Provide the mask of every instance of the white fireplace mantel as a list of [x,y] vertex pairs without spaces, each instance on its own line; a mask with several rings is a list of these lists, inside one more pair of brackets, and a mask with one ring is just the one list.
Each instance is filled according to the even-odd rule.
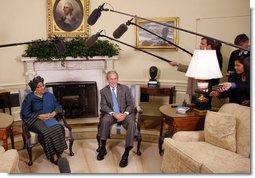
[[118,59],[118,56],[114,56],[110,58],[106,57],[97,56],[92,58],[87,59],[83,58],[68,58],[64,61],[64,65],[61,65],[61,61],[57,60],[49,61],[45,62],[37,61],[36,58],[29,58],[27,57],[21,58],[21,61],[25,62],[25,73],[27,82],[33,78],[38,75],[42,76],[45,80],[45,83],[50,82],[54,82],[77,81],[96,81],[97,83],[98,90],[102,89],[106,85],[105,74],[109,71],[114,69],[114,61]]

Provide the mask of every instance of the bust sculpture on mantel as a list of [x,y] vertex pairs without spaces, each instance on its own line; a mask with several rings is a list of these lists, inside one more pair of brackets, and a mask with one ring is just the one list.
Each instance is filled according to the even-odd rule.
[[35,58],[25,57],[21,57],[21,61],[25,62],[25,73],[27,82],[32,79],[37,75],[43,76],[46,82],[72,81],[96,81],[99,89],[103,88],[106,83],[105,78],[105,74],[110,70],[114,70],[114,61],[118,59],[118,56],[109,57],[101,56],[97,56],[88,59],[82,58],[75,58],[67,57],[65,60],[64,65],[61,64],[61,61],[57,60],[47,61],[39,61]]

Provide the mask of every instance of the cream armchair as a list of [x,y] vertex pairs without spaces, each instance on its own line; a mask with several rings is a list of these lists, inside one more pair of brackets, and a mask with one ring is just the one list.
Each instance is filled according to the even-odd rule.
[[174,134],[173,138],[166,138],[164,141],[164,153],[161,168],[162,172],[167,173],[251,173],[250,150],[250,107],[242,106],[238,104],[230,103],[222,106],[218,112],[208,111],[205,120],[204,131],[180,131]]
[[5,151],[3,147],[1,145],[0,147],[0,173],[17,173],[21,172],[19,170],[18,163],[19,165],[19,155],[17,151],[18,150],[13,149]]

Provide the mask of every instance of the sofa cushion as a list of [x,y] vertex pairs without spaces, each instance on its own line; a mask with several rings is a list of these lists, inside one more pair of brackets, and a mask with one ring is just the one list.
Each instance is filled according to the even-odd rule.
[[210,143],[214,145],[231,151],[236,152],[236,120],[234,116],[230,114],[225,113],[221,113],[210,111],[208,111],[205,119],[204,132],[205,142]]
[[173,135],[172,139],[179,141],[205,141],[204,136],[204,131],[202,130],[200,131],[179,131],[177,132]]
[[240,155],[230,151],[213,145],[209,143],[203,142],[187,142],[177,141],[170,138],[166,138],[163,145],[165,150],[164,152],[162,164],[161,169],[163,172],[172,173],[216,173],[250,173],[250,159],[244,157]]
[[238,104],[230,103],[229,104],[225,104],[222,106],[218,112],[225,113],[229,113],[233,114],[236,118],[236,131],[237,153],[241,155],[249,158],[250,156],[250,136],[251,138],[250,131],[250,107],[243,106]]

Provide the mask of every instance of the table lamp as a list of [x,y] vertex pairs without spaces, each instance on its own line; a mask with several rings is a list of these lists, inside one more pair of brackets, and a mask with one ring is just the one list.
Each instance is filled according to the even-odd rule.
[[208,80],[212,79],[221,78],[223,77],[219,66],[217,57],[216,52],[216,50],[195,50],[185,76],[197,79],[197,87],[198,87],[196,92],[199,93],[199,97],[196,99],[195,108],[198,110],[208,110],[209,108],[208,99],[203,95],[207,93],[208,93]]

